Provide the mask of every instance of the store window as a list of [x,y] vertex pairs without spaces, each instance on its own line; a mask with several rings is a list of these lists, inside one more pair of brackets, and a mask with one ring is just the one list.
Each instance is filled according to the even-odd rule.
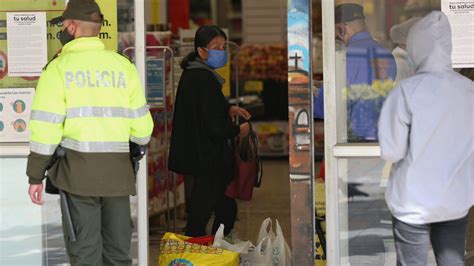
[[[406,40],[410,27],[418,20],[434,10],[441,10],[447,15],[451,24],[453,48],[452,60],[454,70],[472,79],[472,37],[461,30],[460,25],[472,20],[472,16],[449,12],[448,1],[394,0],[377,1],[373,0],[354,0],[350,1],[334,1],[334,25],[334,36],[324,36],[335,39],[335,97],[329,107],[335,106],[335,113],[324,114],[318,109],[321,92],[316,93],[315,108],[315,116],[330,118],[337,125],[335,129],[324,133],[334,137],[334,146],[330,147],[331,152],[329,166],[334,168],[326,169],[329,178],[334,178],[329,186],[336,185],[328,189],[332,202],[327,205],[337,207],[336,215],[332,216],[332,210],[327,208],[328,216],[337,220],[337,227],[333,238],[329,239],[328,250],[336,251],[330,259],[341,265],[393,265],[396,261],[396,257],[392,227],[392,217],[385,200],[385,192],[392,165],[379,158],[380,152],[377,142],[378,129],[377,124],[381,109],[386,97],[401,81],[414,75],[416,71],[406,56]],[[436,264],[434,254],[430,252],[428,265]]]
[[336,1],[335,10],[336,70],[338,124],[338,143],[377,142],[378,129],[377,124],[383,102],[388,94],[399,81],[414,74],[414,68],[404,59],[406,39],[410,25],[418,19],[431,11],[440,9],[440,1],[382,1],[365,0],[361,1]]

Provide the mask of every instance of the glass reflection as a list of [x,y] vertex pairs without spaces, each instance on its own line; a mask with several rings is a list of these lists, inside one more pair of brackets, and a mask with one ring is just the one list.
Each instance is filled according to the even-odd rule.
[[346,97],[347,115],[348,141],[354,142],[377,141],[377,125],[378,119],[384,98],[393,87],[393,81],[396,76],[396,68],[395,61],[390,51],[375,40],[369,32],[366,24],[363,6],[352,3],[346,3],[335,6],[335,17],[336,37],[345,44],[346,50],[346,86],[342,95]]
[[[390,169],[390,165],[385,163],[381,158],[356,158],[352,159],[340,159],[338,163],[339,167],[338,173],[339,191],[340,243],[341,265],[396,265],[396,255],[392,230],[392,220],[390,211],[385,201],[384,195],[388,179]],[[428,265],[436,265],[434,254],[430,252]]]
[[[336,1],[335,10],[336,65],[336,91],[338,138],[338,143],[353,142],[376,142],[378,133],[377,125],[381,107],[386,97],[399,81],[414,74],[414,66],[407,57],[405,49],[406,36],[412,24],[431,11],[440,8],[439,1],[408,1],[404,3],[398,2],[366,0],[355,0],[353,1]],[[314,98],[314,117],[324,119],[324,88],[321,88]]]

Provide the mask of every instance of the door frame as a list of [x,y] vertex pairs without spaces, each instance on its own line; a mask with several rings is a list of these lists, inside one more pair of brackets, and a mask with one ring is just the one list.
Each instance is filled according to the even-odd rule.
[[[148,198],[147,175],[147,167],[141,167],[138,172],[136,184],[137,188],[138,208],[137,218],[138,260],[139,265],[147,266],[149,258],[149,242],[148,235],[149,231],[148,218]],[[135,39],[135,63],[143,88],[146,88],[146,69],[145,65],[146,49],[146,34],[145,19],[134,19]],[[145,0],[134,0],[134,18],[145,18]],[[147,166],[146,156],[139,162],[143,166]],[[143,92],[145,95],[145,90]]]
[[327,252],[327,265],[341,265],[341,255],[345,256],[348,248],[340,245],[340,223],[343,222],[339,214],[339,194],[338,169],[343,166],[339,164],[338,160],[345,158],[367,158],[380,157],[380,146],[376,143],[337,143],[337,123],[336,86],[336,51],[334,18],[335,0],[324,0],[322,4],[323,53],[324,93],[324,108],[325,118],[324,122],[325,142],[326,209],[326,230]]

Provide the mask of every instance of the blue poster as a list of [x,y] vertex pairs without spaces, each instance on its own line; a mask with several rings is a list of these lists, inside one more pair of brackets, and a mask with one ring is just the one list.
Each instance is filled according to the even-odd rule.
[[165,68],[164,70],[165,63],[164,59],[147,59],[146,68],[146,91],[147,101],[149,105],[154,106],[164,106],[164,99],[165,77]]
[[310,30],[309,23],[310,25],[309,10],[309,0],[293,0],[289,1],[288,20],[288,46],[289,68],[295,70],[301,70],[308,73],[310,69],[309,65],[311,61],[309,50],[310,50]]

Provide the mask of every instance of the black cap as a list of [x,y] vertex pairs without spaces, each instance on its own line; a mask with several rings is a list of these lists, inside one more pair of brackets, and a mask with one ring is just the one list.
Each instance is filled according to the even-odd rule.
[[363,19],[365,18],[363,11],[363,7],[360,5],[352,3],[346,3],[338,5],[335,8],[335,24],[349,22],[351,21]]
[[98,23],[103,23],[103,16],[97,3],[93,0],[70,0],[67,5],[66,9],[60,17],[53,18],[51,21],[52,24],[57,24],[64,21],[66,19],[77,20]]

